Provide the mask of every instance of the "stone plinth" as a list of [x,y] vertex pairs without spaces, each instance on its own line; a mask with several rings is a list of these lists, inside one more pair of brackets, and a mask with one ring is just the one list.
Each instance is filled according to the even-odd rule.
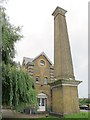
[[78,87],[77,89],[78,83],[79,85],[81,81],[71,80],[73,81],[69,80],[64,80],[60,79],[62,80],[58,80],[50,84],[51,88],[51,101],[52,105],[51,106],[52,110],[51,113],[56,114],[54,113],[62,115],[74,113],[78,113],[80,111],[79,108],[78,92]]

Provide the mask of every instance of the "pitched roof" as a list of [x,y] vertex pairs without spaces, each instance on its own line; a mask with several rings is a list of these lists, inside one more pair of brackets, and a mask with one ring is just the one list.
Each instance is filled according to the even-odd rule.
[[44,52],[42,52],[32,60],[35,61],[38,57],[39,59],[39,56],[43,55],[48,61],[52,66],[52,62],[51,61]]
[[29,61],[30,63],[33,62],[33,58],[23,57],[23,61],[26,65]]
[[23,63],[25,64],[34,62],[39,56],[43,55],[48,61],[51,65],[53,65],[51,61],[43,51],[42,53],[41,53],[33,59],[34,58],[23,57]]

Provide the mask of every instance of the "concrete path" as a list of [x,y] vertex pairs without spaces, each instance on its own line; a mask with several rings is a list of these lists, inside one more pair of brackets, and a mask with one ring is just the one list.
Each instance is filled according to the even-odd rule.
[[44,117],[45,119],[46,115],[47,114],[39,115],[41,114],[37,115],[39,114],[35,115],[37,114],[33,115],[27,114],[23,114],[18,112],[12,111],[9,109],[3,109],[2,112],[2,118],[40,118]]

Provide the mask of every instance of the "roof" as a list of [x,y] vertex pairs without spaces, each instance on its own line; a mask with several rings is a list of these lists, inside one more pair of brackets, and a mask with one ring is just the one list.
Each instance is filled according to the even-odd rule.
[[23,57],[23,61],[26,65],[29,61],[29,63],[33,62],[33,58]]
[[44,52],[41,53],[32,60],[34,61],[42,55],[46,58],[51,65],[52,65],[52,62],[51,61]]
[[25,64],[34,62],[34,61],[42,55],[46,58],[51,65],[53,65],[51,61],[43,51],[42,53],[41,53],[33,59],[34,58],[23,57],[23,63]]

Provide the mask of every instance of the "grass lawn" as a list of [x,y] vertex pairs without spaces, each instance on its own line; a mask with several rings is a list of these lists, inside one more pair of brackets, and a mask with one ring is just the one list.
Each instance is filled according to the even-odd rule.
[[80,112],[80,113],[68,115],[65,115],[64,118],[88,118],[90,116],[90,112]]

